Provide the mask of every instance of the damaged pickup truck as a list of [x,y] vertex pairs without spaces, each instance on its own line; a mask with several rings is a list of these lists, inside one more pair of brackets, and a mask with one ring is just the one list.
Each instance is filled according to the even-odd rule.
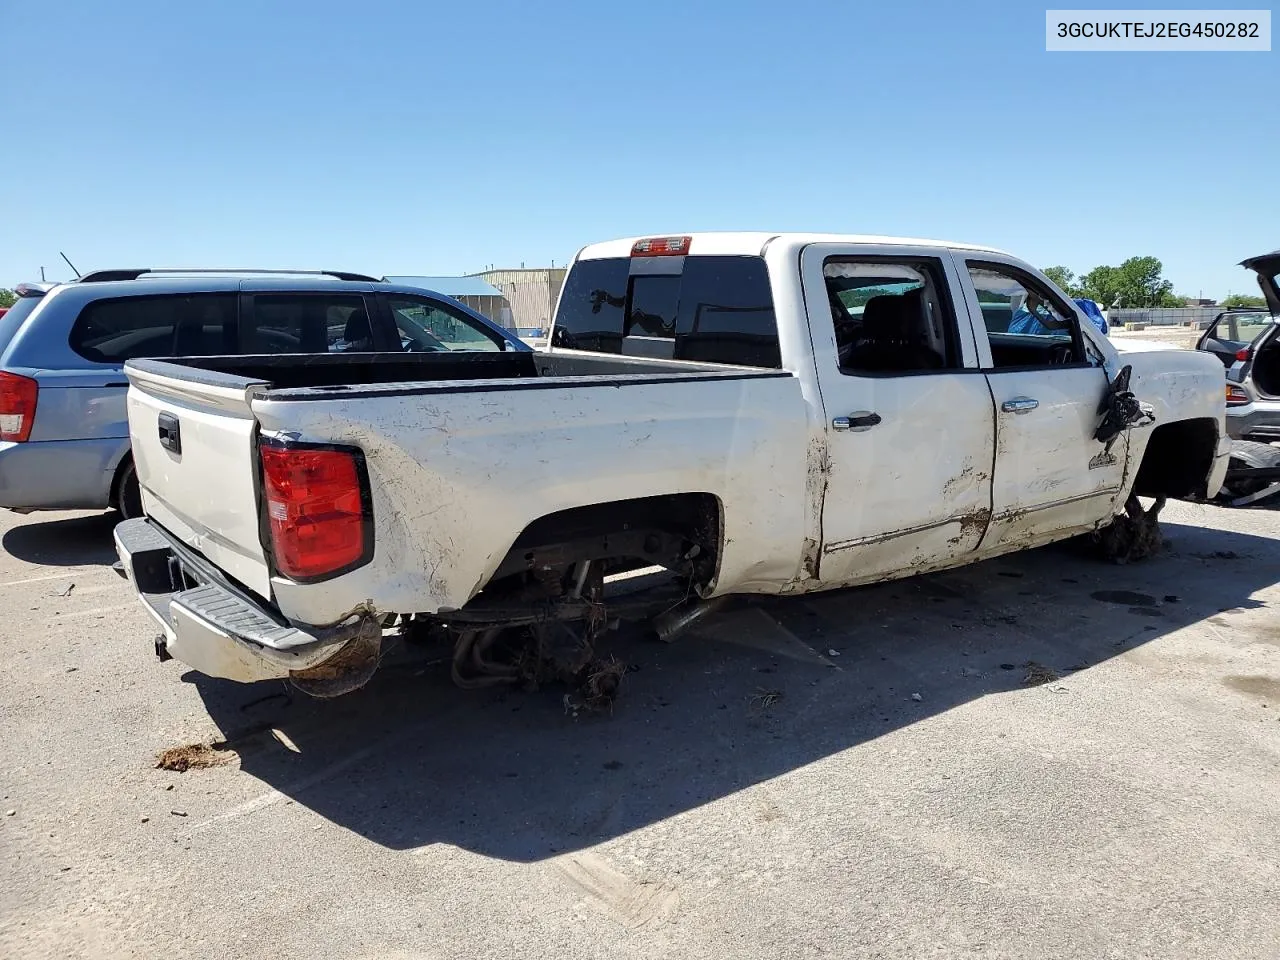
[[162,631],[155,649],[204,673],[243,682],[285,677],[309,693],[328,697],[363,685],[396,635],[450,643],[455,681],[464,686],[515,683],[542,675],[580,676],[602,634],[624,622],[667,636],[731,594],[805,594],[944,569],[1086,533],[1109,539],[1116,553],[1136,553],[1164,498],[1202,499],[1216,494],[1229,461],[1221,363],[1200,351],[1118,351],[1044,274],[1000,251],[967,245],[863,236],[734,233],[619,240],[583,248],[568,272],[545,353],[444,335],[415,350],[413,302],[369,284],[354,291],[380,323],[399,326],[406,353],[208,357],[128,362],[128,416],[146,517],[121,523],[114,534],[123,569]]

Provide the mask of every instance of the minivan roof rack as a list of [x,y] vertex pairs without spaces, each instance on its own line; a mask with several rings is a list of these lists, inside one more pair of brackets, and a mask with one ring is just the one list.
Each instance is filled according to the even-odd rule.
[[80,278],[78,282],[106,282],[135,280],[145,275],[154,274],[255,274],[328,276],[342,281],[379,282],[375,277],[352,272],[329,270],[303,270],[244,268],[141,268],[139,269],[111,269],[94,271]]

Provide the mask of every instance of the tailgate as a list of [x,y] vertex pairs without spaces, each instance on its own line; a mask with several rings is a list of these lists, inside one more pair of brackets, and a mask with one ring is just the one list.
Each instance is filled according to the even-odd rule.
[[270,575],[259,530],[258,465],[255,444],[256,423],[248,399],[249,391],[265,382],[162,362],[130,360],[125,369],[129,382],[127,406],[132,449],[146,514],[226,573],[266,599],[270,597]]

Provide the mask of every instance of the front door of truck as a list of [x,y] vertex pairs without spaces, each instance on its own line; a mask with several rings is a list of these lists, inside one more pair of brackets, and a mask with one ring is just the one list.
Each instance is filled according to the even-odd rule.
[[1124,483],[1128,444],[1126,431],[1108,449],[1093,437],[1100,421],[1099,407],[1109,385],[1100,350],[1089,344],[1078,313],[1049,285],[1020,264],[998,254],[955,255],[957,273],[965,280],[965,296],[994,401],[996,424],[996,446],[991,523],[981,547],[984,552],[1034,544],[1072,530],[1083,530],[1112,515]]
[[984,536],[991,511],[994,424],[990,391],[978,363],[976,342],[964,311],[958,275],[945,250],[899,246],[876,248],[822,242],[805,248],[801,260],[804,292],[825,419],[827,459],[818,578],[833,585],[866,582],[942,563],[976,549]]

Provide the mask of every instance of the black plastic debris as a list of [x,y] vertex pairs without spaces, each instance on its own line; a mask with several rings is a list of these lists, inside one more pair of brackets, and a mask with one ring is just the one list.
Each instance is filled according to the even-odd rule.
[[1142,404],[1130,389],[1131,365],[1125,365],[1110,384],[1097,412],[1102,418],[1094,436],[1096,440],[1108,446],[1125,430],[1140,423],[1154,421],[1154,415],[1150,408]]

